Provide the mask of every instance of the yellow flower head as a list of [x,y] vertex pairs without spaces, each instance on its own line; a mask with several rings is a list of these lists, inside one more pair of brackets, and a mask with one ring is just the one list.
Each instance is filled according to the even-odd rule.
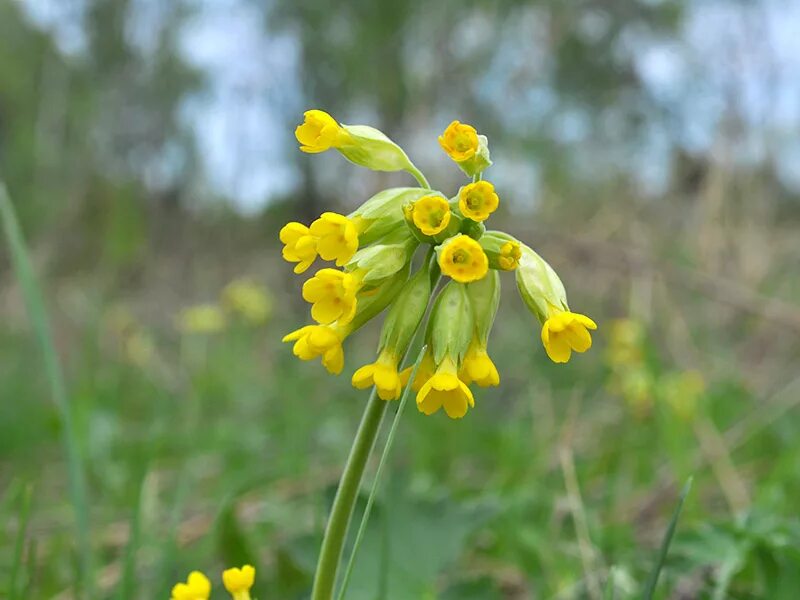
[[226,320],[223,311],[217,306],[213,304],[202,304],[186,308],[181,311],[177,319],[177,328],[183,333],[195,333],[204,334],[217,333],[223,330],[226,325]]
[[385,351],[380,353],[376,362],[363,366],[356,371],[352,377],[352,385],[358,389],[365,389],[374,385],[377,389],[379,397],[384,400],[391,400],[398,399],[402,388],[400,376],[397,371],[398,357]]
[[500,249],[500,253],[498,257],[498,264],[502,270],[511,271],[517,269],[521,256],[521,248],[519,243],[515,241],[507,241]]
[[304,113],[304,123],[295,128],[295,136],[300,144],[300,150],[307,153],[319,153],[342,145],[347,139],[347,134],[332,116],[322,110],[309,110]]
[[234,600],[250,600],[250,596],[249,592],[254,583],[255,573],[255,568],[250,565],[245,565],[240,568],[231,568],[224,571],[222,575],[223,583],[225,588],[232,596]]
[[499,198],[495,191],[493,184],[487,181],[479,181],[467,185],[462,188],[459,193],[459,208],[464,216],[475,221],[481,222],[487,219],[497,208],[499,204]]
[[451,358],[445,357],[434,374],[421,388],[417,395],[417,405],[420,411],[427,415],[433,414],[443,407],[448,416],[453,419],[462,418],[466,413],[469,407],[474,407],[474,398],[467,385],[458,378],[456,365]]
[[461,283],[466,283],[482,279],[488,271],[488,259],[479,243],[469,237],[460,234],[451,238],[439,248],[438,260],[442,273]]
[[458,376],[464,383],[468,385],[474,382],[481,387],[498,386],[500,381],[499,374],[485,347],[480,346],[482,345],[474,337],[463,360]]
[[342,266],[348,262],[358,249],[358,231],[356,226],[348,217],[332,212],[325,212],[310,226],[310,233],[316,240],[316,250],[324,261],[336,261],[336,266]]
[[317,239],[311,235],[309,228],[302,224],[297,222],[290,222],[281,229],[279,236],[281,241],[284,245],[282,253],[284,259],[290,262],[300,263],[294,267],[294,272],[299,274],[307,270],[317,257]]
[[255,325],[263,324],[268,318],[272,309],[272,301],[265,288],[248,279],[237,279],[228,284],[222,292],[222,303],[227,309],[240,315],[247,321]]
[[466,124],[462,124],[457,120],[450,123],[438,140],[443,150],[456,162],[462,162],[468,160],[474,156],[479,148],[479,142],[477,132],[475,128]]
[[440,196],[434,195],[426,195],[414,202],[411,206],[411,215],[415,226],[425,235],[433,236],[443,231],[447,227],[450,222],[451,214],[449,205],[446,199]]
[[361,286],[360,280],[352,274],[330,268],[325,268],[320,270],[311,278],[304,283],[302,290],[303,299],[312,304],[311,315],[314,320],[321,324],[329,324],[338,320],[342,325],[352,320],[356,312],[357,302],[356,296]]
[[289,342],[294,341],[293,353],[302,360],[312,360],[320,356],[323,366],[332,374],[340,374],[344,364],[344,354],[342,346],[346,333],[336,326],[316,325],[309,325],[301,328],[284,336],[282,342]]
[[556,363],[565,363],[570,359],[572,350],[582,353],[589,349],[593,343],[589,330],[594,330],[598,327],[595,322],[585,315],[557,309],[552,309],[542,328],[541,337],[543,344],[549,357]]
[[178,583],[173,587],[171,595],[171,600],[208,600],[210,595],[211,588],[211,584],[208,578],[202,573],[198,571],[194,571],[189,574],[186,583]]

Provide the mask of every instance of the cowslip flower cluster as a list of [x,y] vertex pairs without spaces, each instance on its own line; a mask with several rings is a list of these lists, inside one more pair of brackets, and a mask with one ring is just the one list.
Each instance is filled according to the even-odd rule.
[[486,223],[501,203],[494,185],[482,176],[491,163],[487,137],[478,134],[474,127],[454,120],[438,139],[441,148],[470,179],[453,197],[429,187],[427,180],[398,145],[373,127],[342,125],[324,111],[309,110],[295,132],[301,151],[312,154],[334,149],[355,164],[377,171],[407,171],[420,186],[381,190],[348,215],[326,212],[309,225],[293,222],[280,229],[284,257],[298,274],[307,271],[318,259],[335,265],[322,267],[304,282],[301,295],[311,306],[312,323],[287,334],[282,341],[294,343],[293,352],[301,360],[319,359],[330,373],[339,374],[344,366],[343,342],[366,323],[386,310],[376,361],[358,368],[351,378],[354,388],[374,387],[382,400],[398,399],[411,374],[411,369],[401,370],[401,363],[434,297],[425,335],[427,349],[412,385],[419,411],[429,416],[443,409],[450,418],[462,418],[476,402],[470,386],[498,386],[501,378],[488,352],[488,341],[500,299],[500,271],[515,271],[517,287],[525,304],[541,323],[541,340],[548,356],[556,363],[566,363],[573,353],[589,350],[596,325],[589,317],[569,310],[564,286],[553,268],[532,249],[507,233],[487,229]]
[[[223,585],[233,600],[251,600],[250,592],[255,580],[255,568],[249,564],[240,568],[236,567],[225,570],[222,574]],[[171,600],[209,600],[211,592],[211,583],[207,576],[199,571],[192,571],[185,582],[177,583],[173,588],[171,594]]]

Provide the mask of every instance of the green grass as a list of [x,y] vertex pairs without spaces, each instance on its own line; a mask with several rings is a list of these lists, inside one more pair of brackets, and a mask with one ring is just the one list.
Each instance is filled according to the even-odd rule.
[[[648,324],[648,370],[662,386],[670,373],[689,367],[700,369],[707,381],[693,422],[684,418],[659,396],[646,413],[636,412],[609,386],[611,375],[606,359],[608,319],[628,312],[613,303],[626,296],[585,277],[580,263],[559,268],[570,289],[572,306],[598,318],[597,347],[562,366],[546,361],[534,322],[514,297],[512,278],[504,278],[504,299],[489,349],[503,376],[500,388],[476,391],[476,407],[459,423],[440,415],[424,418],[410,402],[401,419],[351,576],[346,599],[401,598],[483,599],[591,597],[587,574],[599,582],[601,597],[643,598],[683,481],[694,474],[692,498],[685,505],[652,597],[793,598],[800,564],[796,498],[800,496],[798,413],[792,409],[796,388],[783,389],[797,374],[776,356],[744,370],[745,353],[763,329],[743,317],[736,328],[715,321],[716,300],[683,292],[681,305],[663,306]],[[344,375],[332,378],[316,363],[300,363],[278,338],[304,319],[304,307],[285,301],[277,284],[276,314],[263,328],[238,324],[218,336],[180,336],[170,325],[180,303],[150,303],[129,297],[141,331],[152,339],[155,356],[135,362],[107,317],[117,298],[67,281],[48,280],[46,286],[72,403],[75,441],[86,461],[97,598],[160,598],[192,569],[203,569],[215,582],[215,598],[222,598],[221,569],[251,559],[257,568],[257,598],[307,598],[325,518],[367,394],[351,389],[347,375],[373,357],[378,330],[369,327],[348,345]],[[0,326],[0,467],[0,487],[8,491],[0,505],[0,586],[14,578],[27,598],[69,597],[77,583],[78,542],[69,491],[69,460],[62,447],[63,421],[40,368],[41,352],[25,321]],[[587,536],[579,541],[558,452],[568,438]],[[20,514],[21,482],[33,488],[28,528]],[[745,510],[734,510],[729,493],[740,481],[747,493]],[[714,433],[694,425],[708,421],[727,447],[727,456],[714,451]],[[288,282],[287,267],[270,264],[271,281]],[[682,337],[677,311],[691,318],[690,341]],[[676,338],[693,353],[690,365],[675,349]],[[594,572],[588,573],[581,553],[588,550]]]

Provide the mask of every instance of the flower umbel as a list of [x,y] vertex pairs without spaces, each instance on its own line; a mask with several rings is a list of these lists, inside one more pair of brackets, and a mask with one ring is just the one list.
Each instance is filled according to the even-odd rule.
[[417,200],[412,204],[411,211],[413,222],[416,226],[424,235],[433,236],[441,232],[447,228],[451,218],[451,214],[449,204],[446,199],[440,196],[428,195]]
[[231,568],[224,571],[222,575],[223,584],[226,590],[230,593],[234,600],[250,600],[250,590],[254,584],[255,574],[255,568],[250,565],[245,565],[240,568]]
[[450,277],[457,282],[466,283],[484,278],[488,270],[488,260],[479,243],[467,236],[460,234],[448,240],[438,248],[438,260],[442,273]]
[[584,315],[561,310],[553,307],[549,317],[543,325],[541,335],[542,342],[549,357],[556,363],[567,363],[573,350],[580,353],[584,352],[592,346],[592,340],[589,330],[594,330],[598,327],[593,320]]
[[189,574],[186,583],[179,583],[174,586],[171,593],[171,600],[208,600],[210,595],[211,588],[211,584],[208,578],[202,573],[198,571],[194,571]]
[[493,184],[487,181],[479,181],[467,185],[462,188],[459,193],[459,208],[464,216],[478,222],[485,221],[499,207],[499,198],[495,191]]

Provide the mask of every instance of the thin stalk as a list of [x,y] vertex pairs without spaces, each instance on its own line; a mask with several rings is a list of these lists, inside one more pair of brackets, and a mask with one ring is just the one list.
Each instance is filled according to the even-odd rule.
[[430,185],[428,181],[422,172],[412,163],[407,169],[407,172],[413,176],[417,181],[421,187],[427,189],[431,189]]
[[337,572],[349,523],[353,512],[358,491],[367,461],[375,442],[388,403],[377,396],[377,389],[373,388],[359,426],[335,496],[321,548],[312,590],[312,600],[330,600],[335,586]]
[[18,519],[18,528],[8,585],[8,596],[10,600],[14,600],[18,597],[17,593],[18,583],[18,576],[25,548],[25,541],[29,519],[32,495],[32,486],[28,485],[24,490],[20,502],[20,507]]
[[382,472],[390,452],[397,429],[412,387],[410,383],[415,380],[416,374],[425,352],[427,346],[423,345],[415,363],[408,384],[403,393],[395,416],[390,429],[379,463],[368,499],[347,565],[337,599],[343,600],[355,562],[356,555],[363,538],[380,481]]
[[92,570],[92,558],[89,531],[89,521],[86,482],[71,405],[67,395],[63,374],[54,343],[42,293],[37,283],[30,260],[26,244],[12,204],[5,187],[0,180],[0,214],[13,266],[22,289],[25,305],[43,356],[44,368],[53,401],[58,411],[62,424],[62,440],[68,465],[70,497],[76,519],[76,536],[80,565],[78,576],[78,587],[89,597],[93,597],[91,576]]
[[687,481],[683,488],[669,525],[662,540],[658,560],[650,574],[643,597],[646,600],[651,600],[655,591],[659,576],[667,557],[668,552],[677,524],[685,500],[691,489],[693,479],[691,476]]

